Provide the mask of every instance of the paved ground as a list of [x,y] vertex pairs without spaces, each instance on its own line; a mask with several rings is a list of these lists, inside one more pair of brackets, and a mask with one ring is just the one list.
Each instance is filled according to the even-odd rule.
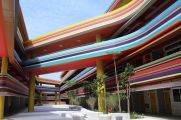
[[[35,112],[30,112],[32,113],[27,112],[27,110],[23,111],[20,113],[13,115],[9,117],[6,117],[5,120],[72,120],[71,114],[72,115],[85,115],[82,113],[87,113],[85,120],[98,120],[98,114],[96,114],[93,112],[85,109],[77,110],[70,110],[68,105],[44,105],[42,106],[36,106],[35,108]],[[144,115],[144,118],[138,119],[134,119],[137,120],[181,120],[181,117],[165,116],[160,116],[148,115]],[[66,118],[64,117],[62,117],[62,113],[65,114],[66,114]]]
[[[44,105],[42,106],[35,106],[35,112],[27,112],[27,110],[23,111],[22,112],[5,118],[4,120],[72,120],[72,115],[81,115],[79,116],[86,115],[82,113],[89,112],[91,112],[85,109],[77,110],[70,110],[68,105]],[[98,117],[94,115],[90,115],[85,117],[85,120],[98,120]],[[64,118],[62,115],[62,113],[67,115]]]
[[181,115],[180,117],[172,116],[163,116],[149,115],[144,115],[144,118],[136,119],[133,120],[181,120]]

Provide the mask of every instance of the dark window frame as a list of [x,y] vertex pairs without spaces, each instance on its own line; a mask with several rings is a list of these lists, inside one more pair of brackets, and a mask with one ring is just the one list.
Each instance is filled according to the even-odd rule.
[[178,89],[172,89],[173,98],[174,102],[181,102],[181,88],[176,88]]

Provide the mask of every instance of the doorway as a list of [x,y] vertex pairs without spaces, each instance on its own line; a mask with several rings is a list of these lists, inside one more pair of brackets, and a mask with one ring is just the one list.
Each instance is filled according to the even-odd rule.
[[165,113],[167,114],[171,114],[171,107],[170,94],[169,90],[164,90],[164,103]]
[[151,112],[155,114],[157,113],[157,106],[156,102],[157,104],[156,97],[156,92],[155,91],[151,91],[149,92],[150,96],[150,100],[151,108]]

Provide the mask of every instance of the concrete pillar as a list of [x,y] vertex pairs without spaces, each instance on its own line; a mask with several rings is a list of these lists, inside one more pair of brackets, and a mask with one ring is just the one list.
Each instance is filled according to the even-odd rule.
[[58,98],[59,104],[61,104],[60,93],[59,91],[59,95]]
[[[98,109],[100,112],[104,112],[105,114],[106,110],[106,92],[105,81],[104,74],[105,76],[104,71],[104,64],[102,60],[100,60],[96,62],[97,72],[98,86],[97,85],[98,97]],[[96,35],[96,42],[101,42],[101,35]]]
[[[39,104],[42,105],[42,91],[40,89],[39,98]],[[40,85],[41,86],[42,86],[41,82]]]
[[[8,66],[8,58],[6,57],[2,57],[1,71],[1,72],[2,75],[6,75],[7,74]],[[0,96],[0,120],[2,120],[4,116],[4,108],[5,100],[5,96]]]
[[55,92],[55,105],[57,105],[57,92]]
[[29,85],[29,90],[28,103],[28,112],[34,112],[34,104],[35,100],[34,102],[35,97],[34,99],[35,95],[35,75],[34,74],[30,74]]
[[39,95],[40,99],[39,100],[39,104],[42,105],[42,92],[41,90],[39,94],[41,95]]

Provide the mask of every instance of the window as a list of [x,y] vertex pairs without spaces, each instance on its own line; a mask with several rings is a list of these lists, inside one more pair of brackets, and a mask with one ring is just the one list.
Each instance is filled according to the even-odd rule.
[[164,55],[163,49],[161,48],[159,48],[152,51],[152,59],[155,60],[156,60],[163,57]]
[[165,47],[165,54],[168,55],[175,53],[179,51],[181,51],[181,40],[177,40],[179,41],[173,42],[173,43],[166,46]]
[[173,89],[173,94],[174,102],[181,102],[181,89]]
[[144,63],[148,63],[152,61],[152,58],[151,53],[149,53],[143,56]]
[[130,62],[134,67],[137,67],[143,65],[143,61],[142,57],[139,57],[134,59]]

